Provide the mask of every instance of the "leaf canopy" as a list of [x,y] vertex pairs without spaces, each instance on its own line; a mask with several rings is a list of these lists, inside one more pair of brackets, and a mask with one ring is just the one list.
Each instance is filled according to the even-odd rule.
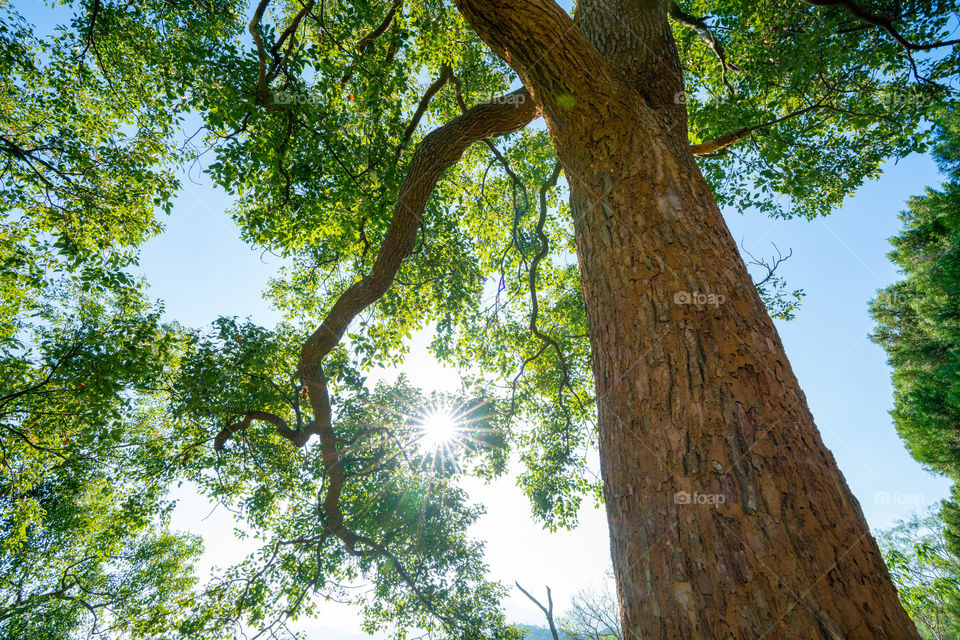
[[[505,472],[512,455],[523,463],[518,480],[546,527],[572,526],[584,495],[600,500],[600,486],[587,465],[596,440],[590,351],[565,188],[548,133],[539,125],[467,146],[427,199],[414,244],[387,292],[348,325],[347,340],[323,360],[333,407],[331,428],[343,455],[335,464],[318,442],[292,448],[290,435],[317,423],[298,375],[299,350],[341,294],[367,279],[393,223],[418,150],[429,159],[429,132],[480,105],[529,101],[510,68],[485,47],[451,4],[435,0],[220,2],[200,0],[81,0],[65,3],[63,26],[42,34],[6,2],[0,2],[2,187],[0,191],[0,359],[4,468],[3,601],[17,603],[16,573],[41,556],[47,562],[21,581],[37,594],[52,593],[73,558],[92,558],[78,582],[111,594],[101,630],[145,637],[270,633],[360,585],[368,630],[392,621],[397,638],[421,629],[452,638],[517,638],[497,607],[503,588],[487,579],[481,545],[467,534],[481,512],[458,483],[463,473],[489,477]],[[954,99],[958,46],[940,46],[958,3],[901,3],[902,15],[883,3],[868,3],[875,25],[837,5],[797,2],[685,2],[670,12],[685,79],[690,143],[713,147],[700,164],[722,205],[780,216],[823,216],[880,170],[882,162],[927,148],[930,120]],[[236,199],[231,213],[247,243],[283,256],[288,265],[271,284],[267,295],[286,317],[273,329],[226,317],[205,332],[162,323],[126,272],[140,244],[157,232],[178,185],[176,168],[193,161]],[[262,551],[195,588],[189,569],[198,542],[165,529],[166,488],[184,480],[234,509]],[[374,367],[401,365],[413,334],[429,330],[433,355],[463,370],[465,389],[458,397],[430,397],[403,380],[375,386],[366,383]],[[452,406],[469,429],[448,454],[419,450],[422,415],[435,405]],[[70,638],[91,622],[79,600],[44,599],[62,625],[31,629],[15,604],[0,630]],[[790,315],[793,303],[775,307],[777,281],[769,281],[774,312]],[[55,305],[42,301],[60,286]]]

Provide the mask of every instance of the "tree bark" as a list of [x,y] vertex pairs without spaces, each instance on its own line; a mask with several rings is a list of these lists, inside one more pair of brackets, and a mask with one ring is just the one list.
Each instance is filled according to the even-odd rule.
[[611,0],[581,0],[576,25],[552,2],[525,0],[455,0],[478,34],[517,71],[541,109],[570,185],[578,257],[592,349],[599,417],[601,466],[624,635],[631,639],[917,639],[915,627],[904,611],[859,506],[819,434],[775,330],[688,145],[684,107],[672,98],[682,87],[679,64],[666,19],[666,4]]
[[777,335],[698,168],[682,144],[637,136],[621,137],[624,155],[641,158],[640,169],[629,175],[606,163],[570,182],[584,300],[587,311],[598,400],[601,461],[614,564],[627,638],[916,638],[916,632],[900,604],[858,504],[821,439]]

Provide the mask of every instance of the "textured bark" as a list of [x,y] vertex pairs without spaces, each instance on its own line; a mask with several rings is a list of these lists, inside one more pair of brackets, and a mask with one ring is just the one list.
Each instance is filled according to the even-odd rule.
[[689,148],[683,110],[671,97],[682,88],[677,58],[666,21],[667,4],[603,0],[581,0],[577,26],[553,4],[528,0],[455,0],[481,37],[518,72],[542,110],[569,182],[583,292],[587,312],[598,401],[601,463],[624,635],[633,639],[914,639],[919,637],[900,603],[859,506],[822,441],[775,330]]
[[[572,197],[584,299],[587,309],[598,395],[601,458],[614,561],[626,632],[637,638],[908,638],[917,637],[899,602],[858,505],[821,440],[779,340],[698,169],[682,146],[636,136],[623,139],[624,152],[640,156],[642,169],[612,185],[607,166],[574,182]],[[676,304],[699,293],[714,304]]]

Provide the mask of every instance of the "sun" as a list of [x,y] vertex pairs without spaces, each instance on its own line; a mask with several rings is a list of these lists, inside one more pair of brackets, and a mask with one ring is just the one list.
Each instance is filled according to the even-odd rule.
[[429,411],[420,421],[421,439],[421,448],[425,451],[433,451],[446,448],[457,436],[460,428],[457,418],[450,409],[443,407],[437,407]]

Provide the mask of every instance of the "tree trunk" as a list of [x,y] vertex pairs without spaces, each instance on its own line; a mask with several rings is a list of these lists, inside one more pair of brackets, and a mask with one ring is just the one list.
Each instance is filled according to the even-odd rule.
[[569,182],[584,301],[587,312],[599,413],[601,465],[624,633],[627,639],[919,639],[901,604],[857,502],[820,437],[775,330],[688,146],[685,109],[673,96],[682,89],[680,70],[663,3],[609,0],[582,0],[575,26],[549,3],[528,1],[457,0],[461,10],[480,35],[518,72],[543,113]]
[[637,159],[638,170],[625,175],[622,162],[597,164],[595,173],[570,182],[584,301],[588,318],[599,412],[601,461],[613,557],[627,638],[914,638],[918,636],[901,606],[858,504],[821,439],[780,342],[719,211],[685,144],[621,137],[623,158]]

